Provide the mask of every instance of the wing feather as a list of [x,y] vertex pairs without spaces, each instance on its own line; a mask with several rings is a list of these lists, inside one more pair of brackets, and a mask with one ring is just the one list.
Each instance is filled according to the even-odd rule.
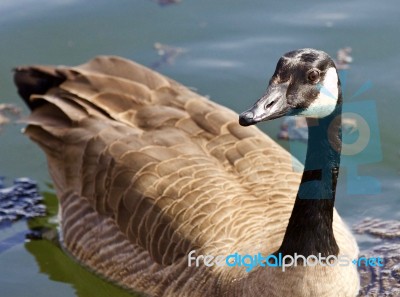
[[[26,133],[44,149],[48,157],[50,170],[60,198],[69,191],[89,203],[98,213],[112,219],[127,239],[147,251],[155,262],[167,265],[172,263],[192,249],[197,249],[217,255],[222,251],[272,252],[280,242],[271,243],[270,239],[283,236],[285,226],[268,228],[268,222],[288,219],[295,194],[293,185],[298,184],[300,176],[292,170],[292,163],[290,155],[255,127],[243,128],[237,122],[237,116],[234,112],[208,100],[173,81],[136,63],[119,58],[102,56],[78,67],[50,67],[36,66],[19,68],[16,72],[16,80],[20,94],[24,95],[33,110]],[[42,82],[42,88],[32,87],[33,82]],[[272,211],[279,204],[280,210]]]

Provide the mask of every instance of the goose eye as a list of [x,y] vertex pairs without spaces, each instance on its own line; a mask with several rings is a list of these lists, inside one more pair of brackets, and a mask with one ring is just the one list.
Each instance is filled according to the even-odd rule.
[[319,72],[316,70],[312,70],[308,72],[308,80],[313,83],[316,83],[319,79]]

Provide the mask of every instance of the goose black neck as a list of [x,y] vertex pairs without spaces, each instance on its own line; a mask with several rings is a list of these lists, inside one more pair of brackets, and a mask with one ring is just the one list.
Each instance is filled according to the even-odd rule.
[[336,187],[339,170],[342,141],[341,130],[341,100],[333,113],[326,117],[321,119],[315,119],[307,118],[309,134],[306,158],[304,170],[292,213],[288,224],[282,245],[278,251],[285,255],[301,255],[305,256],[322,254],[320,256],[338,255],[339,249],[334,237],[332,225]]

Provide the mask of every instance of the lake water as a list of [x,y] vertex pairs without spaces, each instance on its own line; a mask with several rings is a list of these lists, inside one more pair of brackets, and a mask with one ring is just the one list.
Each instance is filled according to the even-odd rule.
[[[344,99],[353,113],[359,113],[367,123],[370,139],[364,151],[354,158],[348,158],[342,169],[338,190],[337,209],[350,226],[366,217],[400,220],[400,192],[399,99],[400,39],[398,33],[400,25],[400,4],[395,0],[380,2],[368,0],[313,1],[218,0],[183,0],[178,4],[161,6],[151,0],[89,1],[69,0],[0,0],[0,103],[9,103],[20,107],[25,116],[28,112],[13,87],[11,68],[23,64],[57,64],[74,65],[79,64],[98,54],[120,55],[150,66],[157,66],[159,71],[238,112],[245,110],[261,95],[278,59],[283,53],[296,48],[311,47],[321,49],[334,56],[340,47],[351,46],[354,61],[346,72]],[[0,231],[0,242],[14,243],[0,252],[0,296],[81,296],[129,296],[126,292],[98,278],[81,267],[67,256],[54,244],[46,240],[23,242],[24,235],[34,223],[19,222]],[[15,177],[28,176],[38,181],[53,214],[57,212],[45,160],[41,151],[20,133],[22,125],[13,124],[3,127],[0,133],[0,176],[5,176],[10,183]],[[184,49],[171,63],[165,63],[153,47],[157,42]],[[263,130],[276,139],[281,120],[259,125]],[[277,141],[295,154],[304,151],[304,144]],[[358,237],[362,249],[371,244],[370,238]],[[55,225],[55,219],[51,218],[46,224]]]

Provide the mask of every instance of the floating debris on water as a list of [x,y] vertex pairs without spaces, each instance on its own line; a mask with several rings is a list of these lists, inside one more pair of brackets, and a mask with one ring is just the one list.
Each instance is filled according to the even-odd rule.
[[152,0],[157,3],[161,6],[165,6],[173,4],[177,4],[181,2],[181,0]]
[[50,220],[56,216],[58,203],[55,195],[49,192],[45,192],[42,196],[39,192],[36,182],[28,178],[20,178],[15,180],[13,186],[5,187],[4,182],[4,178],[0,178],[0,230],[9,227],[14,223],[20,220],[26,220],[28,228],[15,233],[11,231],[12,235],[7,237],[3,237],[0,241],[0,254],[27,241],[38,240],[47,240],[51,241],[57,245],[59,244],[58,232],[56,227],[58,223]]
[[0,132],[1,130],[1,126],[2,126],[9,123],[11,119],[11,118],[19,116],[21,112],[20,108],[17,107],[11,104],[0,104]]
[[151,68],[154,69],[160,68],[163,64],[167,64],[172,65],[175,61],[177,57],[187,52],[187,50],[183,48],[177,47],[175,47],[157,42],[154,45],[154,47],[161,59],[152,64]]
[[46,215],[46,207],[42,204],[43,198],[39,192],[36,182],[28,178],[21,178],[15,179],[13,185],[9,187],[4,187],[4,178],[0,178],[0,228],[10,225],[11,223],[21,219],[28,219]]
[[360,274],[361,286],[359,297],[374,296],[400,296],[400,264],[400,243],[395,243],[391,245],[388,244],[376,247],[366,252],[363,252],[360,257],[373,258],[378,256],[382,258],[384,265],[383,267],[367,265],[363,262],[358,269]]
[[352,49],[351,47],[346,47],[339,49],[337,52],[337,56],[335,62],[336,66],[338,70],[348,69],[353,61],[353,59],[351,55]]
[[378,219],[366,218],[361,222],[357,224],[354,228],[355,231],[360,234],[367,234],[378,237],[384,239],[398,238],[400,241],[400,221],[382,221]]
[[368,258],[375,257],[381,257],[384,263],[383,267],[367,265],[362,262],[359,268],[361,283],[361,288],[359,297],[370,296],[400,296],[400,221],[384,221],[377,219],[368,218],[354,226],[354,230],[358,233],[365,234],[382,239],[380,243],[369,249],[360,253],[360,257],[364,257]]
[[287,140],[307,141],[308,137],[308,127],[305,118],[299,117],[295,117],[289,116],[291,117],[285,117],[280,127],[280,130],[277,135],[278,139]]
[[[302,141],[306,142],[308,139],[308,128],[305,117],[297,117],[291,116],[289,117],[285,117],[280,127],[280,129],[277,135],[278,139],[287,140],[291,140]],[[352,118],[343,117],[342,122],[342,130],[345,135],[347,134],[349,135],[357,131],[357,121]]]

